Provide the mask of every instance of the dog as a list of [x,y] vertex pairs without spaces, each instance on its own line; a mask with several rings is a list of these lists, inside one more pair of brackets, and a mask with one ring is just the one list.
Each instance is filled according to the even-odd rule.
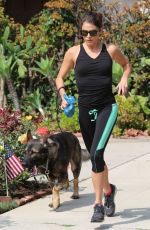
[[70,162],[71,168],[73,175],[73,193],[71,197],[73,199],[78,199],[79,197],[78,179],[80,174],[82,162],[90,159],[90,155],[86,150],[82,150],[78,139],[75,135],[69,132],[62,132],[55,134],[50,135],[36,139],[33,139],[30,131],[27,132],[27,141],[28,139],[25,155],[24,162],[24,166],[31,170],[35,165],[39,169],[41,173],[46,173],[52,185],[52,203],[51,205],[55,211],[60,205],[60,197],[59,193],[61,189],[69,187],[68,172],[68,167]]

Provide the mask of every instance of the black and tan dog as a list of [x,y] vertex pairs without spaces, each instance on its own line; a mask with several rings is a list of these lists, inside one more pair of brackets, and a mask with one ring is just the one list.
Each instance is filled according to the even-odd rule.
[[52,192],[52,208],[57,209],[60,204],[60,200],[59,191],[63,188],[68,188],[69,184],[68,175],[68,166],[70,162],[70,164],[74,179],[74,191],[71,197],[73,199],[78,199],[79,197],[78,180],[81,168],[82,160],[87,160],[90,158],[88,152],[85,150],[81,150],[80,144],[77,138],[74,134],[67,132],[63,132],[56,134],[50,135],[46,137],[37,139],[33,139],[30,131],[28,131],[27,136],[28,140],[25,157],[25,166],[30,170],[36,165],[42,174],[43,173],[47,172],[50,179],[53,185]]

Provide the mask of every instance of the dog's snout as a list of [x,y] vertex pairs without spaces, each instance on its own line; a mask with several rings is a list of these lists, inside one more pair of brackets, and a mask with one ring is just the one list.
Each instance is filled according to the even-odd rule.
[[22,162],[24,168],[26,168],[30,169],[30,164],[28,160],[27,159],[23,159],[25,160]]

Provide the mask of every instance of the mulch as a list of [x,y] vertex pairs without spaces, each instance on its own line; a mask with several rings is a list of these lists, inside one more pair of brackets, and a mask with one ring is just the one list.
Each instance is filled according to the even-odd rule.
[[[48,183],[43,183],[35,181],[25,181],[24,183],[18,184],[10,188],[9,191],[11,199],[16,202],[18,206],[20,206],[32,201],[36,199],[38,199],[46,195],[48,195],[52,193],[51,188],[50,188]],[[1,202],[1,197],[5,196],[3,195],[5,194],[0,194],[4,196],[0,196],[0,200]]]

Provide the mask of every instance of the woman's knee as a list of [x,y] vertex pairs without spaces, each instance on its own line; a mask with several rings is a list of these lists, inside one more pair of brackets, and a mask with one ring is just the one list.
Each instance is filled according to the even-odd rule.
[[105,163],[104,159],[103,158],[103,154],[102,153],[100,154],[92,154],[91,157],[92,167],[92,171],[96,173],[103,172],[104,171]]

